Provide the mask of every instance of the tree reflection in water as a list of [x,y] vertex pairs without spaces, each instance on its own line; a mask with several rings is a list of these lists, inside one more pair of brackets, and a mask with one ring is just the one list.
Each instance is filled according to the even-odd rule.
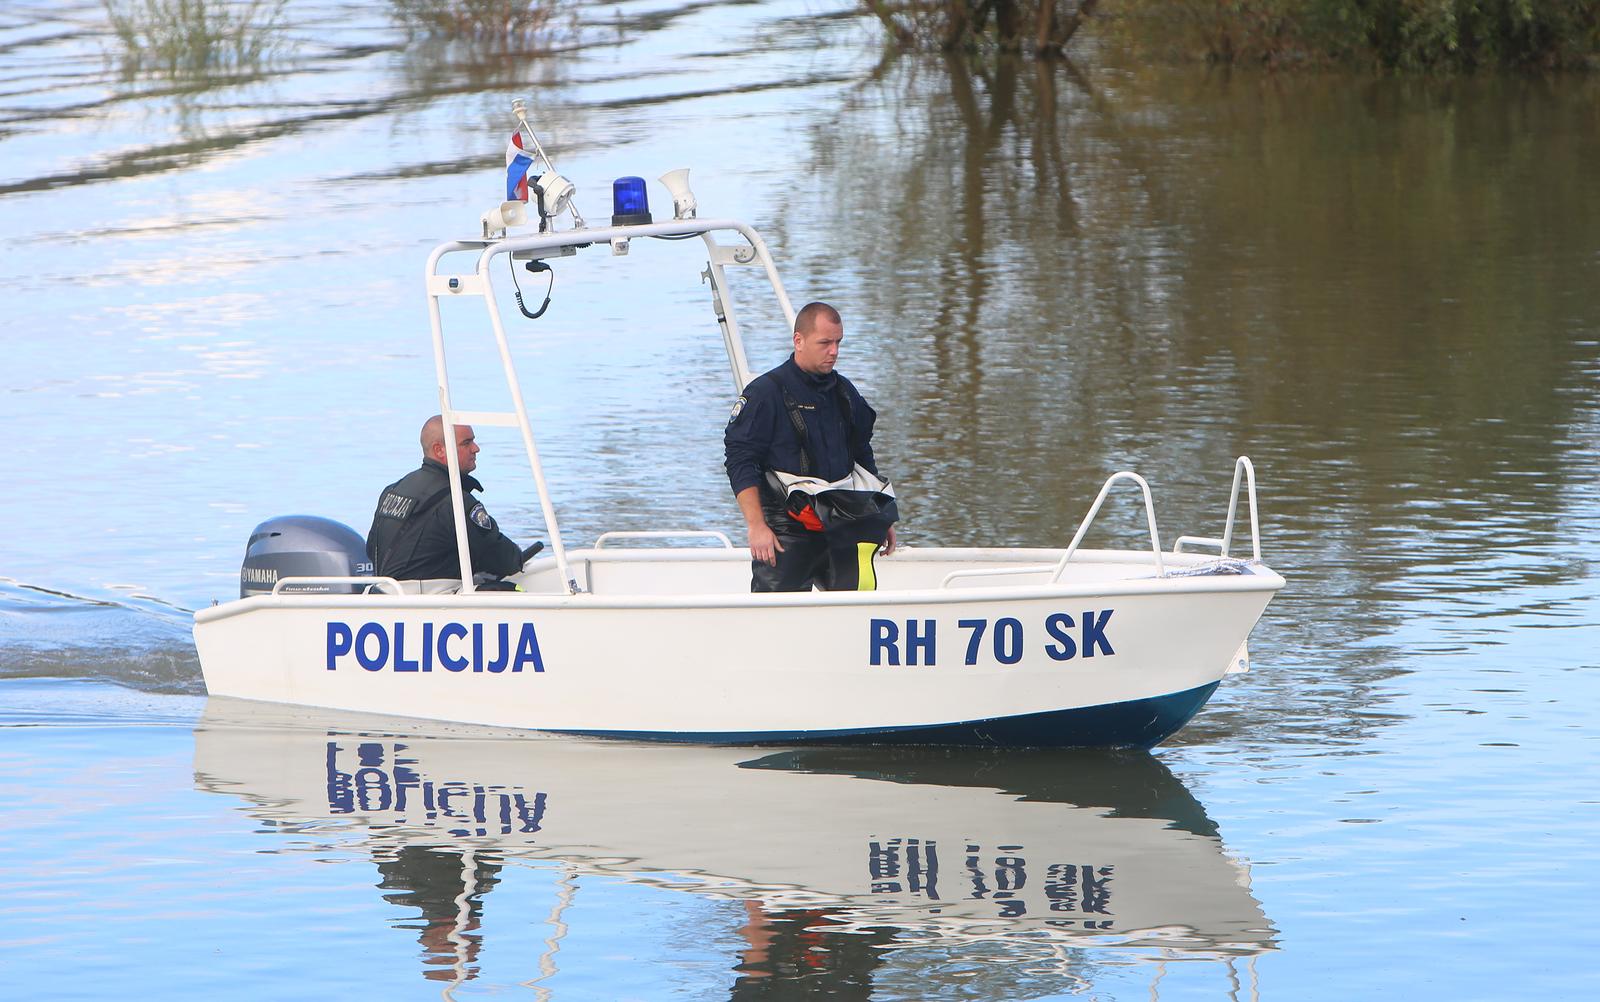
[[[1092,68],[910,56],[889,61],[814,132],[812,167],[835,201],[827,232],[790,236],[808,280],[846,302],[854,319],[852,372],[874,389],[886,462],[901,490],[908,539],[941,544],[1061,545],[1110,471],[1132,468],[1152,475],[1163,536],[1219,530],[1231,456],[1249,453],[1261,475],[1265,559],[1291,578],[1258,633],[1256,653],[1306,671],[1239,679],[1249,698],[1242,722],[1252,733],[1357,740],[1384,723],[1382,683],[1404,669],[1397,650],[1374,643],[1418,616],[1470,614],[1486,593],[1556,582],[1567,569],[1526,548],[1484,546],[1485,540],[1558,539],[1587,464],[1580,426],[1600,305],[1592,292],[1594,214],[1580,165],[1598,158],[1591,82],[1497,79],[1434,82],[1182,72],[1123,61],[1099,51]],[[1126,502],[1107,507],[1086,545],[1138,545],[1140,511]],[[791,203],[780,213],[804,219],[806,206]],[[1320,685],[1336,660],[1340,685]]]
[[584,33],[576,5],[563,0],[391,0],[391,19],[407,36],[403,71],[416,90],[427,94],[481,92],[505,105],[507,93],[548,86],[555,80],[557,61],[545,58],[580,47]]
[[152,71],[174,80],[197,81],[209,86],[220,78],[245,76],[259,72],[261,66],[284,42],[284,10],[287,0],[102,0],[113,34],[120,44],[119,62],[124,80]]
[[576,7],[561,0],[391,0],[394,18],[414,37],[463,40],[505,52],[527,54],[545,51],[577,31]]

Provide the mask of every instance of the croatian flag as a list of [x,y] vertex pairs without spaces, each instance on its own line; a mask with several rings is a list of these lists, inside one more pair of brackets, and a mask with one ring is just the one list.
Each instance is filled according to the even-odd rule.
[[529,196],[528,187],[528,173],[533,163],[533,156],[524,150],[522,137],[519,130],[513,133],[506,150],[506,201],[517,200],[526,202]]

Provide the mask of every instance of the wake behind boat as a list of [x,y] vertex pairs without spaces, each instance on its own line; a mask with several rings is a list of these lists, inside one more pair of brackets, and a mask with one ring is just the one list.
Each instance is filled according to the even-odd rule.
[[[1184,536],[1163,553],[1148,483],[1128,470],[1109,478],[1068,545],[1061,548],[908,548],[880,561],[875,592],[750,593],[750,553],[714,531],[603,533],[589,548],[566,548],[541,464],[491,273],[496,262],[545,271],[549,259],[627,252],[634,241],[699,239],[708,257],[704,273],[737,392],[751,380],[726,269],[761,268],[790,327],[796,316],[763,238],[747,224],[699,217],[685,170],[664,176],[675,207],[672,222],[653,222],[641,179],[618,180],[611,226],[587,227],[572,205],[573,189],[543,154],[518,102],[519,132],[547,169],[531,181],[538,233],[511,235],[528,221],[528,205],[514,199],[483,215],[481,236],[441,244],[429,256],[425,275],[441,410],[448,434],[463,424],[518,428],[528,457],[551,548],[505,579],[521,591],[480,589],[465,539],[465,504],[455,450],[447,456],[461,577],[423,583],[372,576],[360,536],[337,523],[297,516],[258,526],[241,572],[241,599],[197,612],[195,636],[207,687],[212,695],[536,730],[707,743],[845,741],[1061,746],[1153,746],[1183,727],[1228,673],[1246,669],[1245,639],[1284,579],[1261,563],[1253,466],[1238,458],[1221,537]],[[453,402],[447,359],[483,330],[446,335],[441,304],[451,299],[484,308],[509,391],[511,411],[472,411]],[[1112,552],[1079,547],[1111,489],[1122,482],[1141,489],[1150,548]],[[1249,505],[1252,558],[1230,557],[1242,488]],[[642,537],[678,541],[677,546],[638,548],[621,545]]]

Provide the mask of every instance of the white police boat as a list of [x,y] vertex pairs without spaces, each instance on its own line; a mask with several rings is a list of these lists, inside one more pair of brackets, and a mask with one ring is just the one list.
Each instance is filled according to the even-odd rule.
[[[638,177],[616,182],[612,226],[586,226],[571,202],[573,187],[549,164],[519,103],[508,184],[538,160],[546,169],[528,182],[537,210],[513,197],[483,216],[480,236],[440,244],[428,257],[425,278],[441,412],[447,425],[506,426],[520,430],[550,546],[508,579],[520,592],[479,588],[462,533],[459,582],[410,582],[370,576],[360,535],[327,519],[281,518],[257,527],[241,572],[241,598],[195,613],[195,638],[208,693],[263,701],[567,733],[706,743],[844,742],[1151,747],[1173,734],[1198,711],[1226,675],[1247,669],[1246,638],[1284,579],[1261,562],[1254,469],[1238,457],[1221,537],[1184,536],[1163,553],[1149,485],[1130,470],[1110,476],[1065,548],[904,547],[877,564],[877,591],[751,594],[749,552],[715,531],[607,532],[583,549],[566,546],[548,488],[491,275],[491,265],[508,257],[538,270],[545,259],[599,253],[626,254],[630,240],[699,238],[705,245],[714,311],[737,393],[751,380],[727,269],[761,268],[788,323],[795,314],[763,238],[742,221],[698,218],[685,170],[661,178],[673,197],[674,220],[654,223]],[[441,304],[454,300],[484,309],[509,393],[510,411],[471,410],[457,405],[450,389],[447,346],[461,350],[471,334],[445,335]],[[1112,488],[1123,482],[1143,492],[1149,549],[1091,550],[1079,546]],[[1251,556],[1231,555],[1242,487],[1249,511]],[[455,450],[448,450],[455,524],[466,524]],[[640,536],[678,538],[676,546],[618,546]],[[514,234],[533,215],[538,232]]]

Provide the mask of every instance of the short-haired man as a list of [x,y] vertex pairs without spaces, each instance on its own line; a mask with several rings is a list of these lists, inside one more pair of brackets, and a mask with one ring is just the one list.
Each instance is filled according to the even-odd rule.
[[[460,579],[460,568],[448,472],[445,429],[441,416],[435,415],[426,421],[419,436],[423,455],[421,466],[382,491],[367,540],[367,552],[374,562],[374,574],[399,579]],[[479,450],[471,426],[457,425],[453,431],[465,509],[470,559],[474,574],[509,575],[522,569],[522,553],[517,544],[500,532],[496,523],[473,493],[484,489],[472,475]]]
[[837,525],[822,525],[816,517],[793,513],[777,473],[831,483],[849,478],[857,464],[875,478],[878,474],[871,443],[876,414],[849,380],[834,371],[844,331],[839,311],[824,302],[806,305],[796,316],[792,354],[783,364],[751,380],[735,405],[725,432],[725,464],[732,489],[747,524],[752,561],[752,591],[803,591],[816,584],[826,590],[873,590],[876,586],[872,558],[877,552],[892,553],[895,545],[893,502],[879,514]]

